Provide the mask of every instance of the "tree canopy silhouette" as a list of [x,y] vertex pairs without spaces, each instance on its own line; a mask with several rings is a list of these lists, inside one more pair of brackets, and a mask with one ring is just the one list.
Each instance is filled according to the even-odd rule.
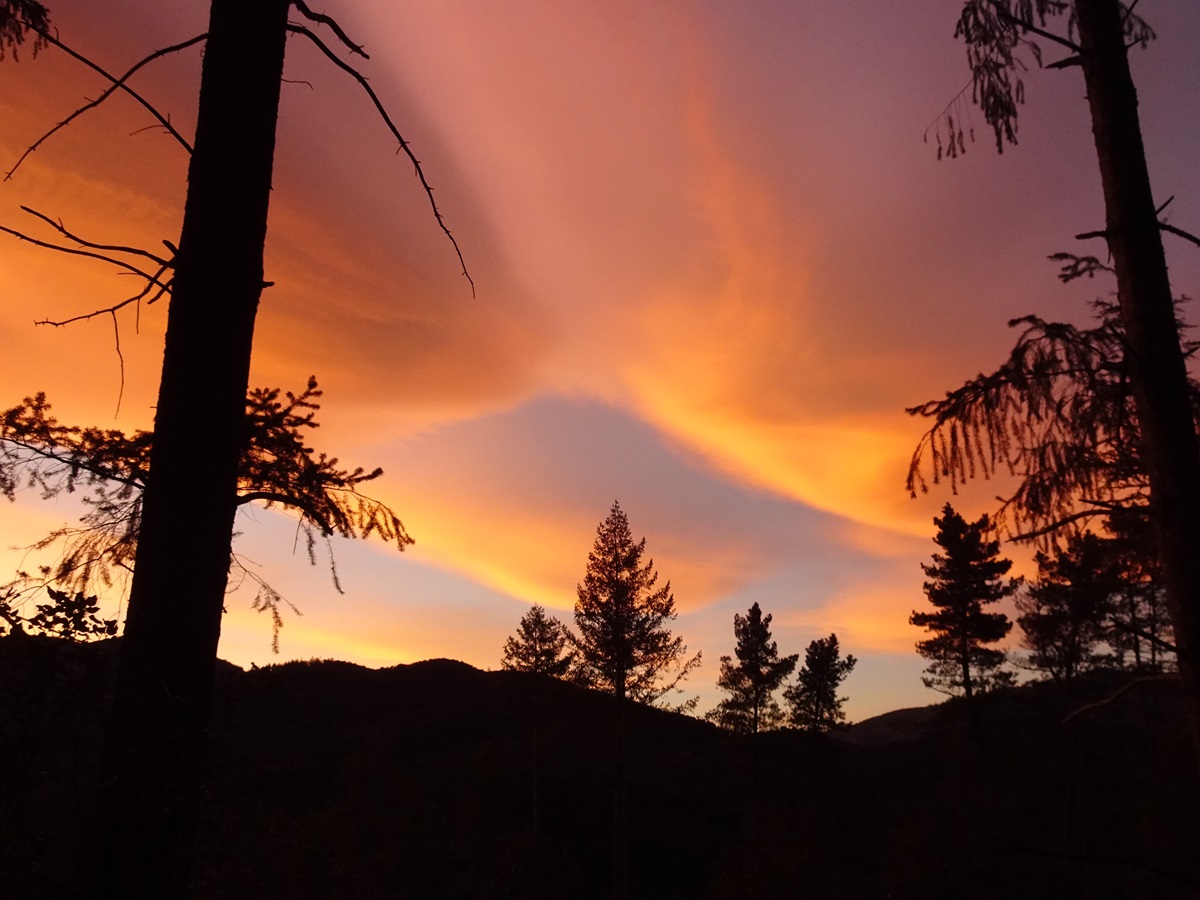
[[1098,662],[1098,648],[1105,640],[1109,615],[1121,587],[1119,562],[1109,543],[1093,532],[1073,536],[1054,554],[1039,552],[1036,557],[1038,572],[1037,579],[1016,597],[1017,623],[1023,633],[1022,643],[1030,652],[1030,663],[1057,680],[1068,681]]
[[799,671],[796,684],[787,687],[784,694],[789,706],[789,724],[806,731],[827,732],[843,726],[846,718],[843,705],[847,698],[838,696],[840,685],[854,669],[857,659],[851,654],[841,659],[839,643],[836,634],[831,633],[829,637],[812,641],[806,649],[804,664]]
[[921,564],[930,580],[924,583],[924,590],[935,612],[913,611],[909,619],[910,624],[928,630],[932,636],[917,643],[917,652],[931,662],[923,681],[926,686],[950,694],[962,693],[969,702],[977,692],[1008,683],[1012,678],[1000,670],[1006,659],[1004,652],[990,646],[1002,640],[1013,626],[1004,613],[987,612],[985,608],[1014,593],[1020,584],[1017,579],[1003,580],[1012,565],[1012,561],[999,556],[999,541],[989,539],[991,528],[987,514],[970,524],[947,503],[940,517],[933,520],[938,531],[934,539],[943,552],[932,554],[932,564]]
[[556,618],[546,613],[544,608],[536,603],[521,619],[516,633],[505,640],[501,665],[503,669],[526,672],[558,678],[566,677],[575,663],[575,654],[568,629]]
[[[129,436],[120,430],[64,425],[55,418],[44,394],[39,394],[0,414],[0,492],[12,501],[20,488],[36,489],[44,499],[84,490],[87,510],[78,525],[54,529],[31,549],[42,550],[61,544],[56,561],[37,576],[21,573],[15,584],[27,587],[55,583],[80,593],[113,585],[115,577],[132,572],[141,525],[141,506],[154,439],[153,432],[138,431]],[[245,403],[246,444],[239,464],[236,503],[283,507],[297,514],[311,562],[316,562],[315,542],[334,536],[366,538],[373,535],[402,549],[413,542],[396,513],[381,502],[362,493],[360,487],[382,475],[382,469],[341,469],[338,460],[307,446],[306,433],[318,427],[316,419],[322,393],[314,376],[299,394],[276,389],[251,389]],[[256,604],[272,610],[280,597],[252,571],[242,569],[261,585]],[[234,553],[231,566],[241,569]]]
[[574,616],[577,631],[576,644],[579,654],[578,679],[591,688],[652,705],[674,690],[700,662],[701,653],[689,658],[682,637],[673,634],[669,627],[677,615],[669,582],[656,588],[658,577],[651,558],[644,563],[645,538],[635,543],[626,516],[615,500],[608,516],[598,527],[594,548],[589,552],[585,579],[577,585],[577,599]]
[[[1092,304],[1097,322],[1089,328],[1044,320],[1031,314],[1008,323],[1021,331],[1010,355],[993,373],[978,375],[942,398],[908,408],[908,414],[934,420],[913,451],[906,484],[911,495],[927,491],[930,485],[948,481],[953,492],[972,478],[1008,473],[1018,478],[1016,490],[1001,501],[995,523],[1018,538],[1044,539],[1065,526],[1078,527],[1096,518],[1106,521],[1114,512],[1131,511],[1144,515],[1149,511],[1149,485],[1140,420],[1132,390],[1128,343],[1117,305],[1100,299]],[[1057,255],[1065,260],[1064,281],[1103,267],[1098,260]],[[1188,379],[1193,405],[1200,411],[1200,383]],[[1184,347],[1189,358],[1195,354],[1198,344],[1189,340]]]
[[[1177,642],[1180,673],[1188,693],[1193,732],[1200,736],[1200,673],[1194,655],[1200,637],[1200,529],[1200,442],[1197,438],[1193,396],[1178,328],[1162,239],[1163,229],[1199,244],[1200,239],[1158,219],[1162,209],[1153,196],[1139,118],[1137,93],[1130,70],[1129,53],[1133,47],[1146,47],[1156,34],[1134,11],[1137,4],[1111,0],[965,0],[955,33],[965,41],[973,88],[972,96],[996,134],[998,148],[1016,141],[1017,110],[1024,97],[1022,49],[1027,49],[1035,62],[1041,64],[1041,42],[1052,44],[1067,54],[1047,67],[1066,70],[1078,67],[1083,74],[1105,207],[1105,227],[1078,235],[1082,239],[1104,239],[1111,255],[1126,342],[1130,384],[1139,420],[1149,491],[1148,505],[1160,550],[1167,602]],[[948,117],[949,147],[963,149],[960,115],[957,135]]]
[[731,656],[721,656],[717,686],[728,694],[706,717],[725,728],[744,733],[753,733],[778,727],[783,722],[783,713],[773,695],[795,668],[799,654],[780,657],[776,642],[771,639],[770,624],[773,616],[763,615],[756,601],[745,615],[734,614],[734,627],[736,664]]
[[[302,0],[212,0],[202,66],[195,139],[190,143],[126,83],[128,76],[155,58],[200,43],[198,37],[149,56],[120,77],[113,77],[44,29],[29,28],[42,39],[92,68],[153,112],[157,121],[191,153],[181,235],[169,259],[135,249],[90,246],[86,251],[39,242],[41,246],[103,259],[145,278],[146,289],[102,312],[112,313],[145,297],[170,296],[153,436],[140,503],[140,521],[109,737],[104,756],[94,895],[175,897],[186,891],[216,659],[247,429],[246,402],[255,320],[265,282],[263,261],[286,38],[293,34],[312,43],[332,64],[356,79],[417,173],[438,223],[463,259],[437,208],[420,164],[365,78],[336,54],[313,28],[327,29],[348,53],[367,58],[330,17],[312,12]],[[310,506],[304,513],[336,529],[334,509]],[[130,255],[154,264],[145,268],[122,260]],[[110,91],[75,113],[98,107]],[[301,21],[288,21],[292,9]]]

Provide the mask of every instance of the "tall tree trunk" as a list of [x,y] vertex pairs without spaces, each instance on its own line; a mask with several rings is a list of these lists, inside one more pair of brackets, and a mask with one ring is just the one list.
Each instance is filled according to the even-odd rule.
[[105,782],[102,787],[98,863],[91,872],[93,897],[181,897],[186,888],[206,746],[216,654],[230,557],[238,465],[245,438],[244,416],[253,331],[263,280],[263,258],[289,0],[213,0],[202,74],[196,138],[168,321],[151,461],[105,761]]
[[1075,0],[1083,66],[1106,207],[1106,234],[1116,273],[1122,319],[1127,336],[1132,385],[1143,438],[1143,448],[1150,480],[1151,512],[1161,552],[1168,607],[1175,633],[1180,671],[1189,700],[1194,737],[1200,753],[1200,680],[1194,653],[1200,592],[1200,454],[1188,390],[1186,363],[1181,349],[1168,274],[1139,125],[1136,91],[1130,74],[1119,0]]

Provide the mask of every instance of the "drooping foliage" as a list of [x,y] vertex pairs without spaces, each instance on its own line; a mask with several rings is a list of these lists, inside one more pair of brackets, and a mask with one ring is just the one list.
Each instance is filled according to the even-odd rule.
[[[956,23],[955,36],[964,42],[971,76],[971,102],[980,109],[987,124],[992,128],[998,152],[1002,152],[1005,144],[1017,144],[1019,106],[1025,101],[1025,87],[1022,75],[1031,64],[1043,67],[1042,41],[1060,48],[1064,58],[1049,63],[1050,67],[1061,68],[1077,64],[1078,47],[1073,3],[1062,0],[966,0]],[[973,130],[968,127],[969,117],[956,103],[951,103],[937,129],[938,158],[955,158],[966,150],[966,136],[974,140]],[[1145,46],[1156,37],[1153,29],[1131,9],[1135,4],[1126,5],[1123,25],[1127,44]],[[1057,34],[1048,29],[1054,19],[1066,22],[1065,33]]]
[[721,656],[717,686],[728,694],[706,717],[721,726],[742,733],[753,733],[778,727],[783,722],[783,713],[773,695],[795,668],[799,654],[781,657],[778,652],[777,643],[771,639],[770,624],[773,616],[763,615],[756,601],[745,616],[734,614],[735,654],[737,663],[729,656]]
[[[911,496],[945,480],[953,491],[970,479],[1006,473],[1018,477],[1017,489],[1003,501],[995,523],[1017,536],[1042,537],[1065,525],[1108,516],[1113,510],[1145,510],[1148,500],[1148,483],[1119,310],[1114,302],[1095,302],[1096,324],[1088,329],[1027,316],[1008,323],[1022,329],[1009,358],[992,373],[975,377],[943,398],[907,409],[909,414],[934,420],[912,454],[906,485]],[[1067,261],[1063,278],[1072,278],[1099,262],[1060,256]],[[1200,384],[1191,381],[1193,404],[1200,411]],[[1193,356],[1198,346],[1189,341],[1186,353]]]
[[991,646],[1002,640],[1013,626],[1005,614],[985,611],[985,607],[1015,593],[1019,586],[1019,579],[1004,580],[1013,563],[999,555],[999,541],[990,539],[991,527],[987,514],[970,524],[947,503],[941,517],[933,520],[938,531],[934,539],[943,552],[932,555],[933,564],[921,564],[929,580],[922,586],[935,612],[912,611],[909,624],[928,630],[932,636],[917,643],[917,652],[931,662],[923,681],[926,686],[950,694],[963,693],[969,700],[975,693],[1009,683],[1012,676],[1000,670],[1006,659],[1004,652]]
[[[139,430],[128,436],[120,430],[64,425],[54,417],[44,394],[39,394],[0,414],[0,490],[10,501],[23,489],[36,489],[44,499],[82,491],[86,510],[78,525],[57,528],[33,546],[34,551],[59,546],[58,559],[35,575],[19,572],[18,583],[28,587],[53,582],[77,593],[113,585],[115,579],[132,568],[141,524],[141,499],[149,468],[152,433]],[[314,451],[305,441],[306,432],[315,429],[321,391],[312,377],[299,395],[277,389],[252,389],[246,399],[246,445],[241,457],[237,502],[284,506],[298,514],[311,560],[317,539],[336,535],[365,538],[373,534],[401,550],[413,541],[396,515],[388,506],[361,493],[360,486],[382,475],[382,470],[340,469],[336,459]],[[268,610],[281,599],[264,584],[260,600]]]
[[676,689],[688,673],[700,664],[700,653],[689,658],[682,637],[673,634],[669,627],[677,615],[669,581],[659,588],[652,558],[644,563],[645,539],[634,542],[626,515],[615,501],[607,518],[598,526],[594,547],[589,554],[584,580],[578,584],[575,610],[576,644],[579,653],[578,680],[591,688],[652,705]]
[[547,614],[544,608],[536,604],[521,618],[516,634],[506,639],[501,665],[503,669],[520,671],[560,678],[567,676],[575,662],[575,654],[568,629],[556,618]]
[[806,649],[804,664],[798,674],[797,683],[786,688],[784,696],[789,705],[789,724],[807,731],[828,732],[844,725],[846,717],[842,707],[847,698],[838,696],[840,685],[855,667],[857,660],[851,653],[841,659],[838,638],[834,632],[829,637],[812,641]]
[[[1129,382],[1138,416],[1156,547],[1163,574],[1164,594],[1173,629],[1180,675],[1187,697],[1193,734],[1200,734],[1200,673],[1195,664],[1200,626],[1200,519],[1200,438],[1197,434],[1195,389],[1187,369],[1188,348],[1180,333],[1162,236],[1164,230],[1195,242],[1194,235],[1161,221],[1162,206],[1153,192],[1140,118],[1138,95],[1130,64],[1130,49],[1153,39],[1154,32],[1136,13],[1138,0],[965,0],[959,31],[966,41],[976,97],[1002,145],[1004,136],[1015,141],[1015,119],[1022,86],[1005,75],[988,81],[988,69],[1013,74],[1024,64],[1004,49],[1027,43],[1040,63],[1029,36],[1059,44],[1068,54],[1048,66],[1063,69],[1078,66],[1082,74],[1105,209],[1103,228],[1081,236],[1105,241],[1111,261],[1126,339]],[[1056,34],[1043,27],[1051,14],[1067,25]],[[951,128],[950,141],[962,146]],[[978,27],[972,28],[972,15],[979,17]]]
[[32,45],[35,55],[47,42],[36,33],[49,29],[49,13],[46,7],[35,0],[0,0],[0,60],[4,59],[7,52],[11,52],[14,59],[18,59],[19,48],[24,42],[28,32],[32,30],[34,34]]

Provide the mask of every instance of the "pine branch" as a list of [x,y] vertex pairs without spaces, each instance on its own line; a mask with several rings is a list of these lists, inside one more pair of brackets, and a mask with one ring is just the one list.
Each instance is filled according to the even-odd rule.
[[263,501],[269,504],[277,503],[283,506],[298,509],[315,522],[325,535],[333,534],[333,530],[328,521],[314,506],[301,497],[276,491],[262,490],[257,490],[238,495],[237,504],[242,505],[256,501]]

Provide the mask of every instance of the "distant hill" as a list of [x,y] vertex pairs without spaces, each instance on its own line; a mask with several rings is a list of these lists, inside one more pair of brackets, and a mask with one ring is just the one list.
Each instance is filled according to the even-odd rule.
[[[1099,678],[1065,691],[1042,683],[983,698],[976,728],[956,703],[890,713],[862,723],[831,739],[791,731],[737,737],[696,719],[623,703],[566,684],[510,672],[483,672],[448,659],[375,670],[333,661],[295,662],[248,671],[222,667],[213,732],[213,767],[196,868],[198,898],[609,898],[675,898],[889,898],[1200,897],[1195,870],[1198,784],[1177,695],[1168,687],[1149,685],[1064,724],[1070,710],[1111,695],[1121,678]],[[86,843],[85,820],[112,647],[0,641],[0,897],[66,897]]]
[[851,743],[867,746],[877,746],[919,739],[936,719],[939,707],[935,706],[927,706],[895,710],[853,724],[837,736]]

